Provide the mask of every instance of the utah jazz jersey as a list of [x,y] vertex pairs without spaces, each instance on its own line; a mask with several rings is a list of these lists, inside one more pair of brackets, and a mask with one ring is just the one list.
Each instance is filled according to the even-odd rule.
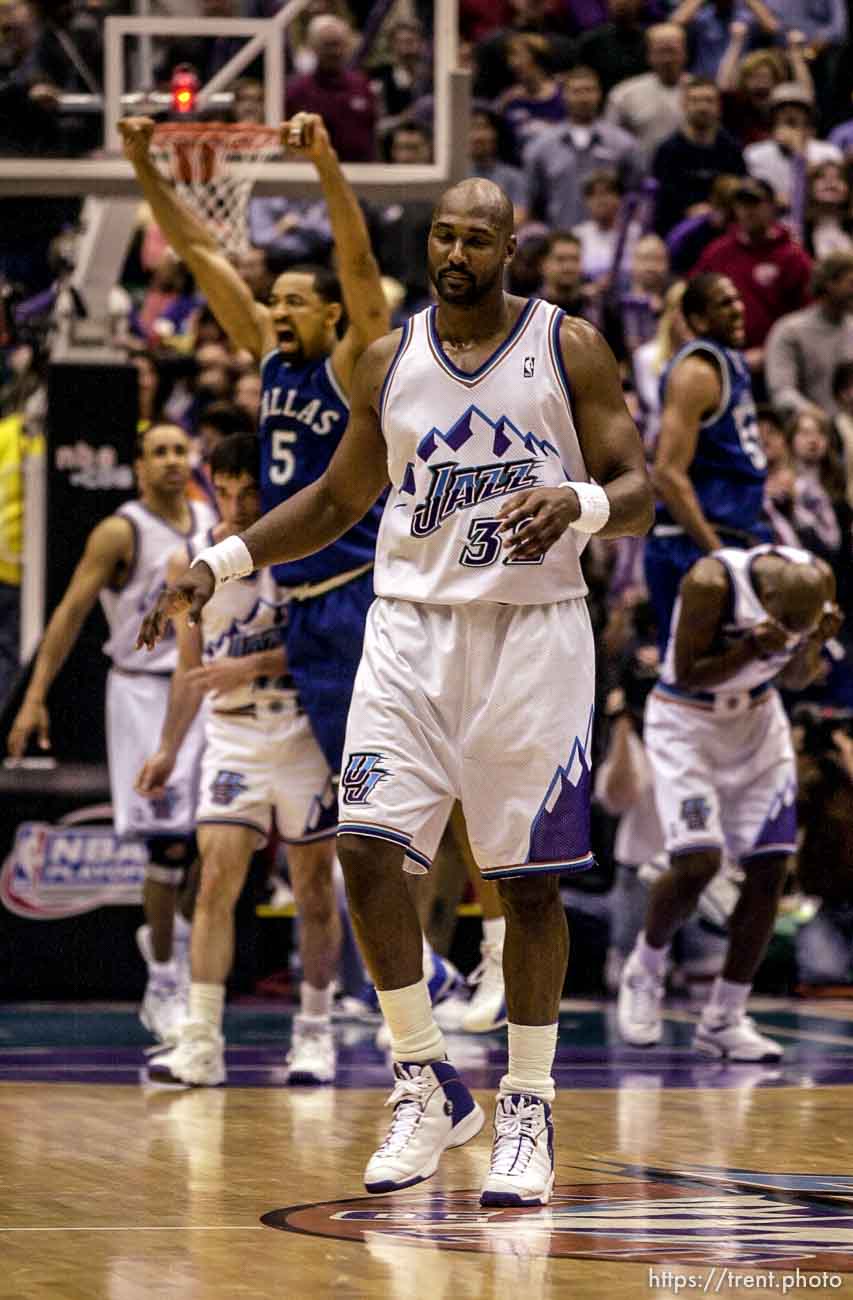
[[189,549],[195,539],[205,537],[215,522],[215,515],[211,508],[199,502],[188,502],[191,519],[189,530],[184,534],[153,512],[139,500],[122,504],[115,513],[130,522],[134,535],[134,554],[126,581],[120,589],[103,588],[99,596],[110,632],[103,652],[110,657],[115,667],[129,671],[149,673],[172,673],[177,663],[177,646],[173,630],[151,651],[137,650],[135,644],[142,617],[152,608],[165,584],[166,569],[171,555],[182,545]]
[[[263,510],[267,512],[319,478],[325,472],[342,437],[349,418],[349,404],[336,379],[329,358],[294,366],[276,350],[264,359],[261,366],[262,393],[259,435],[261,442],[261,479]],[[316,554],[274,568],[275,579],[284,586],[318,583],[358,568],[373,560],[381,509],[377,506],[340,538]]]
[[[752,572],[755,561],[764,555],[775,555],[792,564],[811,564],[815,558],[805,549],[785,546],[761,545],[750,549],[722,548],[712,553],[712,557],[724,565],[729,582],[729,611],[721,630],[726,644],[738,639],[769,618],[760,600],[752,580]],[[807,639],[807,634],[791,635],[785,647],[766,658],[756,658],[745,665],[735,674],[716,686],[704,687],[701,694],[727,694],[752,690],[772,680],[781,672]],[[675,670],[675,644],[681,612],[680,596],[674,608],[670,635],[665,654],[659,681],[664,687],[678,685]]]
[[526,303],[512,331],[498,349],[474,373],[461,372],[444,352],[436,327],[436,308],[429,308],[408,320],[380,396],[380,421],[386,444],[391,488],[382,517],[374,582],[379,596],[442,604],[491,601],[522,605],[549,603],[586,594],[579,558],[587,537],[570,527],[544,556],[520,563],[507,554],[497,513],[515,494],[539,487],[555,487],[567,480],[589,481],[575,428],[570,401],[570,378],[564,372],[558,337],[563,311],[533,298]]
[[[741,354],[707,339],[697,339],[687,344],[676,353],[661,377],[661,406],[665,403],[668,380],[675,367],[688,356],[696,354],[710,358],[720,374],[722,391],[718,408],[701,422],[695,455],[688,469],[688,475],[705,517],[712,523],[748,532],[754,529],[761,515],[766,475],[766,459],[760,440],[749,372]],[[656,515],[656,524],[673,524],[672,517],[664,505],[659,502]]]

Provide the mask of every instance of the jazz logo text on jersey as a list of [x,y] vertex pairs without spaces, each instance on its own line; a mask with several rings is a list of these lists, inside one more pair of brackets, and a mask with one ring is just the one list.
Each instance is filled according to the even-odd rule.
[[346,768],[341,778],[341,787],[343,791],[342,803],[347,804],[365,804],[378,783],[389,774],[388,769],[381,766],[383,756],[377,753],[367,752],[350,753]]
[[518,491],[538,487],[538,464],[534,459],[481,466],[463,466],[450,462],[428,467],[431,477],[426,499],[413,510],[411,532],[414,537],[425,537],[436,531],[447,517],[457,512]]

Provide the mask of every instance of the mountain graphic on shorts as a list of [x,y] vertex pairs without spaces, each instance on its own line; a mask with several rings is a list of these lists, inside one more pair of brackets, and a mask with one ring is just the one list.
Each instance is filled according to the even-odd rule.
[[585,741],[576,736],[567,763],[559,767],[553,777],[541,806],[532,822],[528,858],[528,863],[565,861],[567,870],[584,868],[590,864],[590,803],[592,778],[588,752],[590,741],[592,714]]

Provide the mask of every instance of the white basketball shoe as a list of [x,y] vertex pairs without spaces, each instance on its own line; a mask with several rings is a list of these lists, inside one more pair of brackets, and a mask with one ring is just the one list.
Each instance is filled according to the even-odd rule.
[[225,1042],[222,1034],[205,1022],[184,1021],[175,1046],[152,1057],[148,1063],[148,1077],[154,1083],[190,1086],[217,1086],[225,1083],[226,1075],[224,1053]]
[[660,1042],[662,1034],[662,1018],[661,1009],[664,993],[664,980],[646,971],[632,953],[626,962],[621,973],[617,1003],[617,1023],[620,1037],[631,1045],[640,1047],[653,1046]]
[[334,1081],[336,1070],[336,1046],[330,1018],[298,1015],[294,1017],[290,1049],[286,1058],[289,1083],[304,1085],[323,1085]]
[[551,1106],[536,1095],[512,1094],[498,1098],[494,1124],[495,1135],[489,1172],[482,1190],[480,1201],[482,1206],[531,1206],[547,1204],[551,1197],[554,1181],[554,1137]]
[[693,1044],[695,1049],[704,1055],[735,1062],[751,1062],[776,1061],[782,1057],[784,1049],[779,1043],[759,1033],[752,1019],[742,1012],[725,1017],[718,1008],[706,1007],[697,1027]]
[[366,1166],[364,1180],[367,1191],[371,1193],[391,1192],[420,1183],[435,1174],[443,1150],[463,1144],[478,1134],[484,1124],[484,1113],[448,1061],[437,1061],[426,1064],[394,1062],[395,1085],[385,1104],[395,1109],[387,1136]]
[[476,989],[461,1020],[461,1029],[466,1032],[485,1033],[499,1028],[507,1023],[507,1010],[502,962],[504,945],[500,942],[489,942],[484,940],[480,946],[481,962],[468,978],[468,983]]

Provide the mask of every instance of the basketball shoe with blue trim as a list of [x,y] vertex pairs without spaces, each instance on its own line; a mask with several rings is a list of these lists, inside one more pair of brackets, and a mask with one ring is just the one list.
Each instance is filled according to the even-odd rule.
[[395,1109],[387,1137],[367,1163],[364,1178],[366,1188],[369,1193],[391,1192],[417,1184],[434,1175],[444,1150],[464,1144],[479,1133],[484,1123],[484,1113],[448,1061],[435,1061],[426,1064],[394,1062],[395,1085],[385,1104]]
[[547,1204],[551,1197],[554,1181],[554,1132],[550,1104],[535,1095],[513,1094],[498,1098],[494,1124],[495,1133],[490,1168],[479,1200],[483,1206],[530,1206]]

